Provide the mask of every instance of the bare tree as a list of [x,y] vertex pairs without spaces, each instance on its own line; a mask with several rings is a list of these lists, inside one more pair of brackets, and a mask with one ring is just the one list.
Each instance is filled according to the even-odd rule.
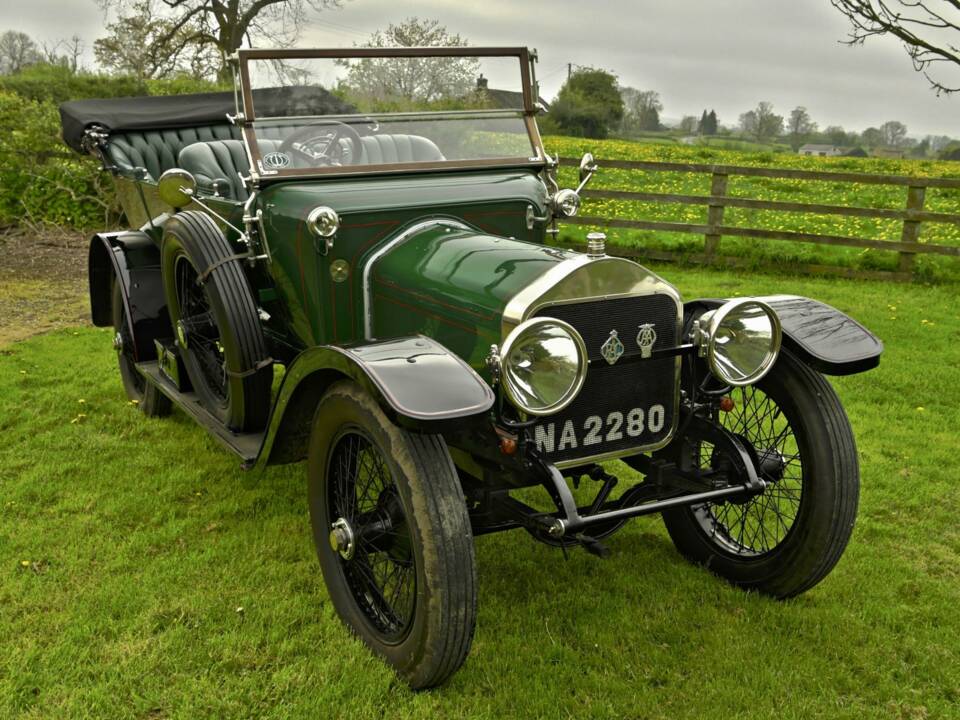
[[52,42],[40,42],[40,54],[44,62],[54,65],[61,65],[68,68],[75,74],[80,68],[79,61],[85,49],[85,43],[79,35],[75,34],[70,38],[57,40]]
[[811,135],[817,131],[817,123],[813,121],[805,107],[798,106],[791,112],[787,122],[787,131],[792,149],[796,151]]
[[759,103],[755,109],[740,115],[740,126],[745,134],[754,136],[758,140],[768,140],[780,135],[783,131],[784,120],[782,116],[775,113],[772,104],[764,101]]
[[138,0],[131,7],[129,13],[106,25],[108,35],[94,41],[94,54],[99,64],[106,69],[119,74],[131,75],[141,80],[152,78],[167,78],[181,73],[200,78],[217,75],[220,70],[220,55],[212,45],[195,42],[194,38],[201,29],[196,23],[187,23],[171,36],[169,32],[174,22],[159,12],[155,0]]
[[683,116],[680,123],[679,128],[682,131],[688,134],[692,134],[696,132],[698,124],[698,120],[695,116],[689,115],[691,116]]
[[651,90],[645,91],[626,86],[620,88],[620,93],[623,103],[624,110],[622,124],[622,131],[627,134],[645,131],[656,131],[660,129],[660,117],[659,113],[663,111],[663,105],[659,93]]
[[881,125],[879,129],[882,135],[884,144],[890,147],[897,148],[904,146],[906,144],[907,128],[904,124],[898,121],[889,121]]
[[24,68],[41,60],[41,54],[35,42],[25,33],[10,30],[0,35],[0,74],[15,74]]
[[[308,13],[341,6],[341,0],[160,0],[169,13],[169,27],[156,40],[161,46],[179,36],[187,42],[195,45],[212,47],[220,57],[218,76],[221,80],[229,80],[231,74],[226,59],[253,37],[283,46],[293,43],[306,23]],[[105,10],[114,9],[122,16],[126,10],[138,4],[139,0],[97,0]],[[193,28],[184,35],[183,31],[188,27]]]
[[[403,100],[417,103],[464,97],[477,88],[480,66],[477,58],[364,58],[355,60],[342,60],[337,63],[347,68],[346,85],[351,91],[362,97]],[[391,23],[386,29],[373,33],[363,47],[467,47],[467,41],[458,34],[451,34],[438,21],[411,17],[395,25]]]
[[[955,72],[960,64],[960,48],[957,44],[960,30],[960,0],[830,0],[832,5],[849,18],[851,28],[846,43],[852,45],[863,44],[866,39],[875,36],[892,35],[901,41],[916,70],[924,75],[937,94],[957,92],[960,88],[960,73]],[[945,79],[944,74],[952,79]]]

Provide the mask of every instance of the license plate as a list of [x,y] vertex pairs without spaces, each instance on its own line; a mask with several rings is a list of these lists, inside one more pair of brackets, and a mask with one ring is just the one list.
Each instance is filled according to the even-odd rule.
[[[534,440],[540,452],[546,455],[580,449],[591,451],[602,451],[603,446],[608,443],[618,443],[626,438],[634,438],[638,440],[637,445],[645,444],[642,438],[660,433],[664,428],[667,416],[665,407],[661,404],[655,404],[645,408],[633,408],[624,412],[612,411],[605,416],[591,415],[581,420],[568,419],[562,423],[552,422],[543,422],[534,427]],[[596,452],[586,452],[585,455],[592,455]]]

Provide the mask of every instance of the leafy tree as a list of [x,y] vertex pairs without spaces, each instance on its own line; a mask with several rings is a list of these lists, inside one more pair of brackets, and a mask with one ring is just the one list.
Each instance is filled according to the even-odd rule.
[[623,114],[622,131],[628,135],[648,131],[656,131],[660,129],[660,120],[659,113],[664,109],[658,92],[652,91],[643,91],[630,87],[624,87],[619,90],[623,106]]
[[924,158],[928,156],[930,152],[930,138],[925,138],[914,146],[909,153],[911,157],[920,158]]
[[[212,48],[219,58],[218,76],[220,80],[230,81],[231,72],[226,60],[252,36],[261,37],[276,45],[287,45],[295,41],[306,24],[307,13],[340,6],[340,0],[160,0],[169,11],[169,24],[164,32],[155,38],[160,47],[173,41],[184,28],[192,27],[185,39],[192,44]],[[116,10],[121,16],[138,4],[141,0],[97,0],[104,10]]]
[[759,141],[770,140],[783,133],[784,121],[782,116],[775,113],[771,103],[765,101],[759,103],[756,109],[746,112],[740,116],[740,126],[744,133],[754,137]]
[[902,123],[898,121],[888,121],[879,127],[883,139],[883,143],[888,146],[896,148],[903,147],[906,143],[907,127]]
[[929,142],[930,153],[934,155],[938,154],[942,150],[954,141],[951,137],[943,135],[937,136],[929,135],[925,137]]
[[25,33],[9,30],[0,35],[0,74],[14,74],[31,65],[41,61],[41,54],[35,42]]
[[821,136],[828,143],[837,146],[855,146],[858,142],[857,134],[848,132],[843,127],[834,125],[826,127]]
[[[360,96],[384,101],[401,100],[416,104],[461,98],[475,91],[480,68],[479,60],[474,58],[363,58],[354,60],[342,60],[337,62],[348,69],[344,83],[348,91]],[[436,20],[411,17],[395,25],[391,23],[386,29],[373,33],[363,47],[466,47],[469,43],[460,35],[451,33]]]
[[960,161],[960,142],[952,142],[939,153],[939,159],[944,160]]
[[619,90],[616,76],[604,70],[582,67],[571,74],[560,90],[556,100],[551,107],[553,121],[562,132],[572,135],[593,138],[604,138],[608,136],[610,129],[616,127],[624,117],[624,105]]
[[709,135],[716,135],[719,129],[718,120],[715,110],[711,109],[707,116],[707,125],[704,134]]
[[216,76],[219,70],[220,58],[213,45],[196,42],[196,37],[203,31],[196,21],[188,22],[172,32],[174,21],[157,12],[155,0],[139,0],[132,4],[130,13],[105,26],[108,34],[94,42],[94,54],[99,64],[105,69],[116,74],[132,76],[142,81],[151,78],[167,78],[182,74],[198,78]]
[[847,17],[851,25],[846,44],[859,45],[874,36],[892,35],[901,41],[916,71],[923,74],[937,94],[957,92],[960,88],[960,51],[957,34],[960,30],[960,0],[830,0],[832,5]]
[[874,148],[882,146],[884,143],[884,134],[877,128],[873,127],[869,127],[862,132],[860,137],[862,144],[870,148]]
[[718,124],[716,112],[713,110],[708,111],[705,109],[702,114],[698,126],[698,132],[702,135],[713,135],[717,134],[718,128]]
[[805,107],[798,106],[791,112],[787,122],[787,132],[792,149],[796,151],[804,144],[811,134],[815,133],[817,129],[817,124],[811,118]]

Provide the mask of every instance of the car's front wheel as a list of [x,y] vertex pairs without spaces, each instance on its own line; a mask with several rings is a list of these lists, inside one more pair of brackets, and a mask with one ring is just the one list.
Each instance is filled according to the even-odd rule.
[[[850,424],[837,395],[826,379],[784,350],[772,371],[755,386],[740,388],[731,394],[737,406],[729,413],[718,413],[716,421],[735,435],[749,451],[767,488],[760,495],[674,509],[663,513],[666,528],[681,554],[737,585],[780,598],[795,596],[819,583],[837,563],[850,538],[857,512],[859,489],[859,469],[855,443]],[[721,467],[725,461],[709,442],[694,444],[692,462],[705,469]]]
[[415,689],[438,686],[460,667],[469,652],[476,619],[476,576],[472,531],[461,486],[442,436],[410,433],[390,422],[373,398],[352,381],[340,381],[327,391],[316,410],[309,447],[308,466],[309,507],[316,549],[330,597],[341,619]]

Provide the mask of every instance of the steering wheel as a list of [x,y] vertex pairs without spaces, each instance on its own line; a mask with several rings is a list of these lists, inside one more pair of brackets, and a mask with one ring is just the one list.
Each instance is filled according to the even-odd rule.
[[292,152],[313,165],[343,165],[345,158],[344,147],[339,141],[345,138],[351,143],[350,160],[359,158],[362,145],[360,136],[351,126],[336,120],[320,120],[296,131],[282,141],[277,151],[287,153]]

